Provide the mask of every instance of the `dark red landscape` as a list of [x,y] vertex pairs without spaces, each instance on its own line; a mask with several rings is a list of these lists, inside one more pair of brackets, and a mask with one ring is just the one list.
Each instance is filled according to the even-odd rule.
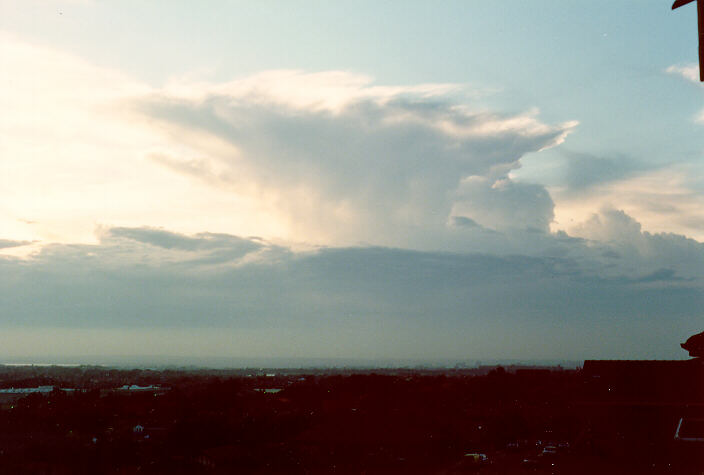
[[[638,361],[587,361],[581,369],[502,367],[449,370],[379,370],[371,373],[348,370],[122,370],[99,367],[0,367],[0,465],[2,473],[98,473],[389,474],[412,473],[449,474],[477,472],[487,474],[532,473],[536,474],[655,473],[697,474],[704,470],[704,441],[699,441],[704,414],[703,365],[699,359],[687,361],[656,362]],[[682,419],[686,422],[676,439],[676,433]]]

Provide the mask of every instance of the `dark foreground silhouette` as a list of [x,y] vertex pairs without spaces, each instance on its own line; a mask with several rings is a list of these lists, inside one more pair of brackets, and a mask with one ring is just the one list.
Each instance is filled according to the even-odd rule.
[[690,356],[697,357],[704,357],[704,331],[688,338],[686,342],[679,345],[684,349],[688,351]]
[[700,77],[700,81],[704,82],[704,0],[675,0],[672,6],[673,10],[695,1],[697,5],[698,30],[699,38],[699,59]]
[[429,473],[434,474],[484,473],[489,474],[531,473],[535,474],[656,473],[696,474],[704,472],[704,424],[704,374],[700,359],[680,362],[587,361],[581,370],[507,367],[436,371],[387,370],[362,374],[351,371],[280,371],[276,370],[210,371],[122,371],[97,367],[0,367],[0,473],[114,473],[367,474]]

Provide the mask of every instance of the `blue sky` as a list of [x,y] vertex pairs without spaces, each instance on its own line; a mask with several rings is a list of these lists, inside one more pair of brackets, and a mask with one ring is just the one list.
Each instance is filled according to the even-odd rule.
[[145,353],[156,355],[450,359],[676,358],[685,356],[677,344],[702,328],[704,262],[703,88],[693,78],[697,54],[695,7],[671,11],[667,1],[387,1],[185,2],[0,0],[0,155],[0,294],[7,303],[0,312],[5,357]]

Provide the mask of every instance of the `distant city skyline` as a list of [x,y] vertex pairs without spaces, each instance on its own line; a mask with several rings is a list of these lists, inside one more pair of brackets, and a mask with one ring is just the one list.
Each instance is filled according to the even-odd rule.
[[0,359],[102,355],[108,358],[153,357],[447,361],[504,360],[662,359],[687,357],[679,344],[704,327],[704,87],[699,83],[696,14],[684,7],[673,14],[669,0],[433,2],[211,1],[206,6],[184,1],[0,0]]

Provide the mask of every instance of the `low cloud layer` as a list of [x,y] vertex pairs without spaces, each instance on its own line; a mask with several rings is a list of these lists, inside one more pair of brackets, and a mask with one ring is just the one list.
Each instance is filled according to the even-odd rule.
[[[242,356],[269,343],[291,349],[293,339],[298,350],[287,356],[315,357],[336,355],[330,340],[332,334],[344,357],[397,357],[448,358],[471,355],[487,358],[521,358],[650,357],[680,356],[676,345],[697,327],[704,298],[701,285],[704,278],[703,245],[679,236],[643,234],[637,223],[623,213],[610,211],[584,224],[584,232],[599,241],[553,236],[553,246],[569,250],[562,257],[425,252],[386,248],[323,248],[299,253],[261,240],[209,234],[186,236],[159,229],[139,228],[102,229],[98,245],[52,245],[30,260],[0,259],[0,296],[5,305],[0,324],[6,328],[56,327],[89,329],[204,330],[231,336],[240,343],[229,354]],[[192,343],[195,354],[207,355],[208,338]],[[251,335],[249,347],[237,335]]]

